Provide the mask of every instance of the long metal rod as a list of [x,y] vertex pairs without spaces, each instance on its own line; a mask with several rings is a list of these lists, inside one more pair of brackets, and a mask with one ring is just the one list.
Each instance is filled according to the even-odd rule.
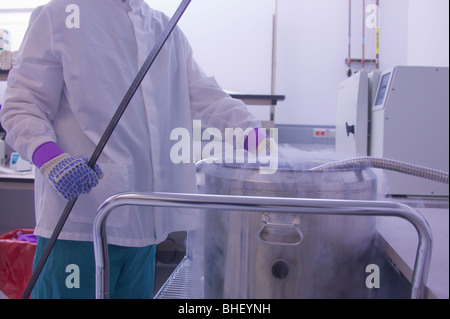
[[335,200],[265,197],[185,194],[159,193],[124,193],[110,197],[100,207],[94,221],[93,231],[94,239],[94,249],[96,268],[96,299],[109,299],[109,268],[106,225],[107,218],[116,208],[127,205],[143,206],[230,210],[261,212],[274,212],[283,213],[292,212],[304,214],[339,215],[372,216],[395,216],[405,219],[415,227],[419,237],[417,252],[411,284],[411,299],[425,298],[426,292],[426,286],[431,258],[432,240],[431,230],[426,220],[419,212],[408,206],[400,203],[379,201]]
[[375,61],[376,59],[375,66],[376,70],[379,70],[380,64],[380,20],[379,15],[380,13],[379,0],[376,0],[376,6],[377,10],[376,15],[376,56]]
[[[95,149],[87,164],[89,167],[93,168],[126,109],[148,71],[154,62],[162,48],[190,3],[192,0],[183,0],[179,7],[173,16],[157,42],[129,88],[127,92],[106,129]],[[76,198],[68,202],[37,265],[21,299],[28,299],[41,272],[61,231],[65,224],[78,198]]]
[[349,10],[348,15],[348,20],[349,18],[348,25],[348,50],[347,67],[348,65],[347,71],[347,75],[349,78],[352,74],[351,67],[351,47],[352,27],[352,0],[349,0],[348,7]]
[[365,34],[365,12],[366,4],[365,0],[363,0],[362,19],[362,51],[361,66],[361,70],[365,71],[365,62],[366,64],[365,55],[365,43],[366,39]]
[[[278,35],[277,37],[278,29],[278,0],[275,0],[275,5],[273,17],[272,22],[273,23],[272,28],[272,54],[271,77],[271,94],[276,95],[277,70],[277,49]],[[270,108],[270,121],[273,125],[275,122],[275,103],[272,101]]]

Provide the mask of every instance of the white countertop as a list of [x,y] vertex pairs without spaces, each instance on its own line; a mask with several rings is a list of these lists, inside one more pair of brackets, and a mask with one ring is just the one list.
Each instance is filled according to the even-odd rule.
[[[420,202],[416,205],[409,205],[424,216],[430,226],[433,240],[432,245],[432,254],[430,267],[427,284],[428,290],[428,298],[449,299],[449,216],[448,199],[446,208],[439,208],[421,207]],[[408,280],[411,280],[417,250],[418,240],[418,235],[413,225],[407,221],[396,217],[377,217],[377,228],[378,232],[385,240],[388,244],[388,247],[383,247],[388,255]]]
[[35,168],[33,164],[32,169],[31,171],[20,172],[17,172],[11,169],[7,166],[0,165],[0,179],[30,180],[34,180],[35,172],[34,170]]

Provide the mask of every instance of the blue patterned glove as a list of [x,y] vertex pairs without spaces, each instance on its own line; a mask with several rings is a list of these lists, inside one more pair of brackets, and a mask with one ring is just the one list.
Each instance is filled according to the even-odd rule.
[[74,199],[81,194],[89,193],[92,188],[96,186],[103,175],[102,171],[96,163],[94,170],[87,165],[88,159],[80,156],[76,157],[73,157],[66,153],[63,153],[44,164],[40,169],[41,173],[48,179],[58,193],[62,195],[65,199],[70,200]]

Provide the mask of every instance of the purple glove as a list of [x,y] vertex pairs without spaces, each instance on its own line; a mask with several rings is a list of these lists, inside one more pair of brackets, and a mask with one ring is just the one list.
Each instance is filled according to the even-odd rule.
[[48,142],[41,145],[34,151],[32,159],[34,164],[39,168],[42,174],[46,177],[57,192],[67,200],[71,200],[77,197],[81,194],[88,194],[92,188],[96,186],[103,175],[102,171],[97,163],[93,170],[87,165],[88,159],[80,156],[74,157],[64,152],[53,142]]
[[263,142],[270,138],[266,134],[264,129],[256,128],[250,132],[247,136],[244,143],[244,148],[248,151],[253,152],[257,150],[259,145]]
[[18,241],[24,241],[32,243],[36,243],[37,241],[37,236],[33,234],[23,234],[18,237],[17,238]]
[[33,163],[39,168],[41,168],[43,164],[44,164],[49,161],[55,157],[60,155],[64,153],[55,142],[46,142],[38,147],[34,152],[32,158]]

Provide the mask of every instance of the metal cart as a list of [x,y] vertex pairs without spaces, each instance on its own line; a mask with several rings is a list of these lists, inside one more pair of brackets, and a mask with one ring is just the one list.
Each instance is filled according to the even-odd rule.
[[[426,283],[431,260],[432,236],[430,228],[424,217],[418,212],[409,206],[399,203],[383,201],[337,200],[267,197],[185,194],[162,193],[123,193],[111,197],[102,204],[95,219],[93,228],[96,271],[96,299],[109,299],[109,270],[106,225],[108,216],[118,207],[126,205],[207,209],[234,210],[253,212],[292,213],[330,215],[377,216],[390,216],[403,218],[414,226],[418,234],[419,239],[415,263],[410,290],[410,298],[415,299],[426,298]],[[168,292],[172,298],[202,298],[203,294],[201,282],[201,274],[196,273],[196,263],[201,263],[201,260],[195,260],[188,248],[186,256],[163,287],[156,297],[161,297]],[[186,287],[191,290],[187,293]]]

